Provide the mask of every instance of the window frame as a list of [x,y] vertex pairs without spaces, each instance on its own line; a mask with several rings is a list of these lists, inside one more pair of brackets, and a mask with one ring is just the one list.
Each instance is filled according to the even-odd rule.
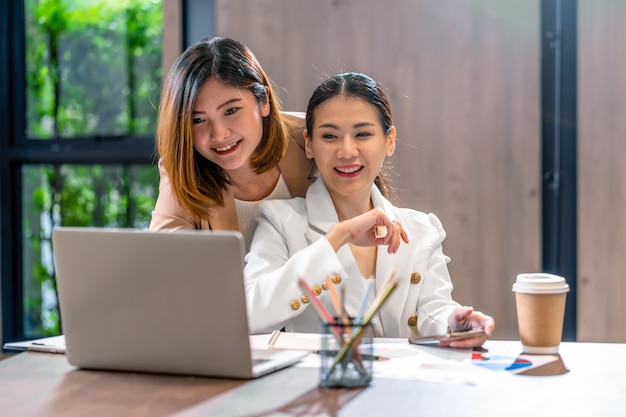
[[[24,1],[8,1],[0,0],[0,62],[7,63],[0,66],[0,248],[1,320],[0,331],[3,343],[26,338],[23,319],[24,309],[23,273],[22,196],[22,166],[30,164],[117,164],[155,165],[155,141],[153,135],[135,136],[92,136],[63,139],[38,139],[26,137],[26,69],[25,6]],[[163,60],[164,70],[172,64],[166,61],[178,55],[182,49],[182,22],[183,0],[164,0],[164,25]],[[166,32],[165,21],[169,26]]]

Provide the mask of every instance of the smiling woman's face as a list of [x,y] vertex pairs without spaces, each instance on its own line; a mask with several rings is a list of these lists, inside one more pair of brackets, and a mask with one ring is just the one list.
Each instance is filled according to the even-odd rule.
[[313,132],[307,132],[306,147],[307,155],[315,159],[320,174],[333,198],[340,196],[349,198],[362,197],[369,199],[371,187],[382,166],[385,156],[392,156],[395,143],[395,130],[386,134],[383,129],[380,114],[375,106],[364,99],[337,95],[320,104],[314,111]]
[[259,106],[252,92],[246,89],[241,89],[227,85],[212,77],[199,90],[193,109],[193,141],[194,147],[203,157],[216,164],[226,171],[231,172],[243,169],[249,169],[249,163],[250,157],[260,143],[263,133],[263,118],[269,115],[270,107],[268,102]]

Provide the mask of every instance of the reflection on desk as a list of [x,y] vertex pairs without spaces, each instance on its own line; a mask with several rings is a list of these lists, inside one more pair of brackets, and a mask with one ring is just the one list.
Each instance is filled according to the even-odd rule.
[[[62,355],[28,352],[0,361],[0,408],[3,416],[158,416],[175,415],[181,417],[208,416],[354,416],[427,416],[442,415],[481,416],[558,416],[562,415],[607,416],[626,416],[626,381],[623,377],[623,359],[626,355],[626,344],[575,343],[568,342],[561,344],[560,353],[544,367],[534,368],[531,376],[499,372],[506,377],[494,379],[478,385],[465,385],[418,380],[387,378],[376,378],[371,387],[354,390],[318,389],[318,369],[303,364],[251,381],[112,372],[78,370],[70,366]],[[485,346],[491,355],[508,355],[522,350],[519,342],[489,341]]]

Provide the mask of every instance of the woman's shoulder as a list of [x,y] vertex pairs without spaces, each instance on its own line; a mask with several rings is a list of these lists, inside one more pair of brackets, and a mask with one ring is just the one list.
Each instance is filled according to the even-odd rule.
[[285,123],[288,139],[288,145],[285,154],[278,164],[280,168],[289,190],[292,196],[304,196],[308,187],[316,177],[317,173],[317,169],[313,159],[308,159],[306,155],[303,134],[305,127],[304,113],[300,112],[282,112]]
[[286,129],[287,134],[291,140],[297,142],[300,147],[304,148],[304,143],[303,132],[305,129],[305,112],[299,112],[283,111],[282,114]]
[[440,220],[436,214],[432,213],[428,213],[408,208],[398,208],[399,216],[404,224],[404,227],[411,231],[419,230],[423,232],[429,232],[438,235],[442,238],[445,238],[446,233]]
[[372,200],[375,206],[381,208],[393,220],[400,221],[407,230],[418,230],[422,231],[430,229],[440,234],[446,235],[442,225],[437,215],[433,213],[421,211],[413,208],[398,206],[383,196],[376,186],[372,186]]
[[305,118],[306,114],[305,112],[291,111],[281,111],[284,121],[288,129],[304,129],[305,123]]

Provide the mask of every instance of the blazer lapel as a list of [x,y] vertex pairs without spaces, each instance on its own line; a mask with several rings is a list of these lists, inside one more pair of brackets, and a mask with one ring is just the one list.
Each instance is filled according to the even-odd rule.
[[[404,277],[411,274],[407,272],[410,265],[411,251],[409,245],[402,243],[401,244],[396,254],[388,254],[386,246],[379,246],[377,252],[376,275],[376,288],[377,292],[381,290],[382,284],[394,267],[396,269],[395,278],[399,279],[399,283],[388,301],[389,305],[393,304],[394,308],[382,308],[379,313],[379,318],[386,333],[399,333],[401,315],[403,309],[397,307],[397,305],[404,305],[408,295],[410,281]],[[377,187],[373,184],[371,194],[374,207],[381,209],[390,219],[403,223],[399,210],[383,197]]]
[[[401,267],[400,260],[402,259],[397,254],[389,255],[386,246],[379,246],[377,251],[376,274],[376,289],[379,290],[385,279],[393,268],[397,270]],[[398,211],[388,200],[384,198],[376,186],[372,186],[371,196],[372,202],[375,208],[378,208],[382,211],[393,221],[401,221]],[[399,253],[403,248],[404,244],[400,244]],[[398,276],[398,272],[400,271],[396,271],[396,279]],[[397,292],[399,288],[396,288],[395,292]]]
[[309,225],[306,238],[310,239],[309,243],[316,240],[327,233],[334,224],[338,223],[338,217],[330,196],[321,177],[310,186],[306,194],[306,199],[305,203],[306,207]]

